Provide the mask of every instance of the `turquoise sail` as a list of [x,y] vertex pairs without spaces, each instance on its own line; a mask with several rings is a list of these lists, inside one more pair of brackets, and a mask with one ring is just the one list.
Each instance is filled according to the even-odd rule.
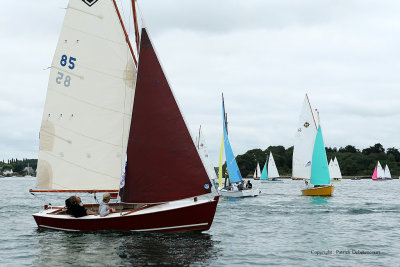
[[224,106],[224,102],[222,102],[223,120],[224,141],[225,152],[226,158],[227,166],[229,177],[230,182],[233,183],[241,182],[242,181],[242,177],[236,161],[229,141],[227,132],[226,128],[225,113]]
[[310,183],[314,185],[326,185],[330,184],[330,178],[327,158],[323,138],[322,133],[321,126],[319,126],[315,140],[313,151],[311,167],[311,178]]
[[268,179],[267,166],[267,160],[264,166],[261,174],[261,178],[259,179],[263,180],[267,180]]

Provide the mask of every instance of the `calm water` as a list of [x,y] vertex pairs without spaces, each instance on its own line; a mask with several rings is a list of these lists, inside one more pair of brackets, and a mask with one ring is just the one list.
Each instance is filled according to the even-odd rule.
[[[34,178],[0,178],[0,199],[0,266],[7,266],[144,266],[272,266],[398,266],[400,251],[400,206],[399,193],[400,181],[375,182],[368,180],[336,182],[334,196],[330,198],[306,197],[299,195],[304,182],[287,180],[283,183],[253,183],[263,191],[260,197],[234,200],[222,199],[219,204],[213,225],[209,232],[198,234],[145,234],[113,232],[109,233],[68,233],[45,230],[38,230],[31,214],[39,210],[45,204],[44,200],[29,194],[28,190],[36,185]],[[376,252],[381,254],[352,254],[352,250]],[[337,250],[349,250],[350,254],[338,255]],[[331,253],[330,255],[316,255],[317,252]]]

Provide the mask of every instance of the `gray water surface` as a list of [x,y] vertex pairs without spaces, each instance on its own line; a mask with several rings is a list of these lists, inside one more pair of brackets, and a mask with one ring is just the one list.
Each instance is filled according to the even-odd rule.
[[400,240],[399,222],[400,222],[399,180],[380,182],[367,180],[335,182],[334,196],[329,198],[301,196],[302,181],[287,180],[283,183],[268,183],[252,182],[255,186],[261,189],[262,194],[256,198],[234,199],[220,199],[212,228],[207,232],[196,234],[160,234],[113,232],[91,233],[70,233],[47,230],[38,230],[31,214],[39,211],[46,202],[44,198],[34,197],[27,191],[35,186],[35,178],[0,178],[0,187],[3,191],[0,195],[0,266],[7,266],[254,266],[399,266]]

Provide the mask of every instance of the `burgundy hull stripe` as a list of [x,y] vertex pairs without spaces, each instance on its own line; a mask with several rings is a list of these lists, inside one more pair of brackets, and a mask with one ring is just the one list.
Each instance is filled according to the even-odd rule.
[[186,198],[211,192],[211,185],[208,177],[193,141],[190,135],[155,52],[145,29],[142,29],[138,71],[130,133],[128,143],[125,187],[121,191],[122,202],[131,203],[153,203],[166,202]]
[[214,217],[218,200],[175,209],[137,215],[121,216],[109,218],[105,217],[99,217],[95,219],[87,219],[81,218],[77,219],[71,218],[55,217],[57,216],[49,217],[34,215],[35,221],[39,227],[58,230],[73,231],[89,231],[110,230],[133,231],[146,231],[169,232],[198,231],[205,231],[210,228]]

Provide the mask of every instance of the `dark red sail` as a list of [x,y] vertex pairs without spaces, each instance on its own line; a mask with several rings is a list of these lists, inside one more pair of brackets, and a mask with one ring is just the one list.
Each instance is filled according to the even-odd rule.
[[153,203],[164,202],[186,198],[211,192],[211,184],[196,148],[190,135],[186,125],[157,57],[147,33],[143,27],[141,38],[137,79],[131,126],[127,150],[127,160],[125,184],[120,193],[122,201],[128,203]]

